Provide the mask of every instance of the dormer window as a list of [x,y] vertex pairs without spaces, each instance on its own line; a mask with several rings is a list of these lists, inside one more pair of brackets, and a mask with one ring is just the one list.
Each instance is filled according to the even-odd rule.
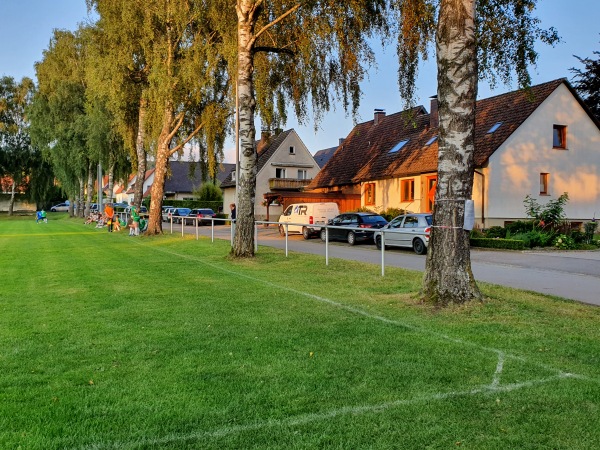
[[408,139],[401,141],[392,148],[389,152],[390,153],[396,153],[402,149],[409,141]]
[[439,136],[435,135],[426,142],[425,146],[429,146],[435,142],[438,138],[438,137]]
[[504,122],[497,122],[488,130],[487,134],[491,134],[498,130],[502,124]]

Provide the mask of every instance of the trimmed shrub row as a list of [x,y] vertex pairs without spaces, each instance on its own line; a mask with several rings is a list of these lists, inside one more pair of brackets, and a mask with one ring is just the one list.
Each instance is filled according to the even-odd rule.
[[472,247],[480,247],[500,249],[521,250],[525,249],[523,240],[506,239],[496,238],[471,238],[470,243]]

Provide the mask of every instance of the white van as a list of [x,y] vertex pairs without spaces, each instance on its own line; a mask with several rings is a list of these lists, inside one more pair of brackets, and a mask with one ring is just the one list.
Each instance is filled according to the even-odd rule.
[[[304,203],[292,204],[287,207],[279,219],[280,224],[288,223],[288,233],[301,233],[305,239],[309,239],[313,236],[317,236],[321,228],[319,225],[325,225],[331,219],[339,214],[339,209],[337,204],[333,202],[323,202],[319,203]],[[283,225],[279,225],[279,232],[283,237],[287,228]]]

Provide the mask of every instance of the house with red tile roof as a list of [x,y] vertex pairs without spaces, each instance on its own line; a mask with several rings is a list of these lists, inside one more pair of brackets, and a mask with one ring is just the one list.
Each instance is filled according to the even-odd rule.
[[[256,143],[258,160],[257,169],[255,199],[255,219],[260,220],[277,220],[282,211],[282,206],[277,202],[271,203],[272,199],[279,198],[282,193],[300,191],[316,176],[320,169],[316,161],[294,129],[283,131],[278,131],[271,135],[269,132],[263,132],[260,140]],[[224,195],[224,211],[229,212],[229,205],[236,202],[236,175],[235,168],[221,184]]]
[[[565,209],[568,219],[582,222],[600,214],[600,124],[565,78],[530,87],[530,90],[519,90],[478,101],[476,106],[475,167],[473,194],[476,222],[479,227],[488,227],[526,218],[523,201],[528,194],[542,204],[567,192],[570,197]],[[398,113],[388,115],[376,109],[373,120],[358,124],[341,144],[307,189],[311,191],[361,195],[361,206],[377,211],[398,208],[414,212],[432,211],[437,178],[438,130],[437,99],[432,98],[430,113],[420,106]]]

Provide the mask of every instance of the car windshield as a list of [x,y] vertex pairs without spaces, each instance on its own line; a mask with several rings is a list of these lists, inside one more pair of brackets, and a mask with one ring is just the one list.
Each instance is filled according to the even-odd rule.
[[200,209],[199,212],[199,214],[214,214],[214,212],[210,209]]
[[364,223],[387,223],[387,221],[382,216],[376,215],[368,215],[362,217]]
[[180,209],[176,210],[179,215],[188,215],[191,211],[191,209],[187,208],[178,208]]

